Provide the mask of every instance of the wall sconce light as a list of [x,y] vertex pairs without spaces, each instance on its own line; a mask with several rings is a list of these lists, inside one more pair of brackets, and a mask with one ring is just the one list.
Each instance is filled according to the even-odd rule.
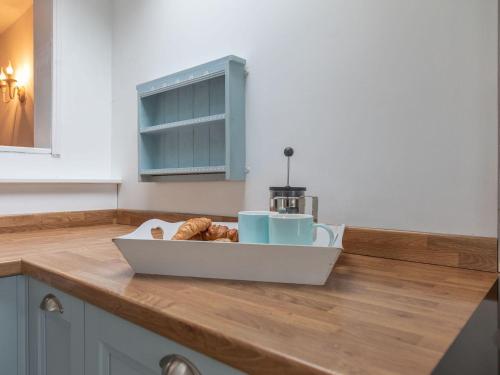
[[0,89],[2,93],[3,101],[5,103],[9,103],[10,101],[15,99],[16,93],[20,102],[23,103],[26,101],[26,91],[24,86],[18,84],[18,81],[15,77],[14,70],[10,61],[4,73],[4,69],[0,67]]

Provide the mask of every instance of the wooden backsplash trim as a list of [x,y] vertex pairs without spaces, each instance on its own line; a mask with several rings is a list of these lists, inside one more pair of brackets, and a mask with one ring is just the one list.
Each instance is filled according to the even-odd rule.
[[116,215],[117,213],[115,209],[107,210],[77,211],[62,212],[42,213],[0,216],[0,233],[10,233],[35,230],[63,228],[97,225],[110,224],[116,223]]
[[175,222],[188,220],[188,219],[201,216],[210,218],[214,221],[221,222],[236,222],[238,218],[230,216],[211,215],[201,214],[179,213],[173,213],[157,211],[150,211],[122,209],[117,209],[117,224],[139,226],[144,222],[151,219],[158,219],[170,222]]
[[[351,227],[347,227],[343,241],[344,251],[348,253],[400,260],[493,272],[497,272],[497,238],[456,235]],[[235,222],[237,217],[227,216],[193,214],[121,209],[115,210],[103,210],[63,212],[0,216],[0,233],[9,233],[33,230],[63,228],[117,223],[125,225],[138,226],[149,219],[156,218],[171,222],[182,221],[193,217],[206,216],[215,221],[226,221]]]
[[346,229],[343,241],[344,251],[348,253],[424,263],[493,272],[497,272],[498,268],[497,238],[417,232],[350,227]]

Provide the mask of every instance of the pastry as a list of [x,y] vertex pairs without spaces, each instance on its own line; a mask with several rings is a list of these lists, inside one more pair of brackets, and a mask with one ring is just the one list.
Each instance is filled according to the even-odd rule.
[[239,234],[237,229],[231,229],[228,231],[227,238],[232,242],[239,242]]
[[190,238],[187,240],[194,241],[203,241],[202,233],[199,233]]
[[220,238],[227,238],[226,233],[227,235],[228,228],[227,226],[212,224],[206,231],[202,233],[202,236],[203,240],[208,241],[213,241]]
[[214,241],[220,239],[228,239],[232,242],[238,242],[238,232],[235,228],[230,230],[227,226],[221,225],[213,224],[204,232],[202,232],[202,236],[203,240],[208,241]]
[[176,233],[172,238],[172,240],[186,240],[209,241],[238,242],[238,229],[231,229],[223,225],[213,224],[210,218],[194,218],[188,220],[179,227]]
[[193,218],[188,220],[179,227],[176,233],[172,238],[172,240],[189,240],[194,236],[198,234],[207,230],[211,225],[212,221],[208,218]]

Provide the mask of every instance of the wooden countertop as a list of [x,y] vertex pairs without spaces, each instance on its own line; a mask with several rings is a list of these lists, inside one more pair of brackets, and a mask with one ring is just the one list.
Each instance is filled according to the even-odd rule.
[[496,278],[496,274],[347,254],[342,255],[326,285],[321,287],[135,275],[110,239],[129,232],[134,228],[122,225],[104,225],[100,226],[35,231],[0,235],[0,276],[22,273],[32,276],[115,314],[251,374],[422,374],[427,374],[432,370]]

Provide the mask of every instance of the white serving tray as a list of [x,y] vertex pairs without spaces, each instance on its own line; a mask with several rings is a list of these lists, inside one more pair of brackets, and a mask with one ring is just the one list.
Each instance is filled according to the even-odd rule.
[[[113,239],[125,258],[136,273],[208,278],[318,285],[324,285],[342,250],[342,239],[345,225],[330,226],[337,236],[333,247],[328,247],[328,237],[325,231],[318,229],[316,241],[313,246],[254,244],[195,241],[169,241],[183,222],[169,223],[155,218],[144,223],[132,233]],[[153,239],[151,229],[159,227],[163,230],[165,240]],[[237,223],[214,223],[225,225],[231,228],[237,228]]]

